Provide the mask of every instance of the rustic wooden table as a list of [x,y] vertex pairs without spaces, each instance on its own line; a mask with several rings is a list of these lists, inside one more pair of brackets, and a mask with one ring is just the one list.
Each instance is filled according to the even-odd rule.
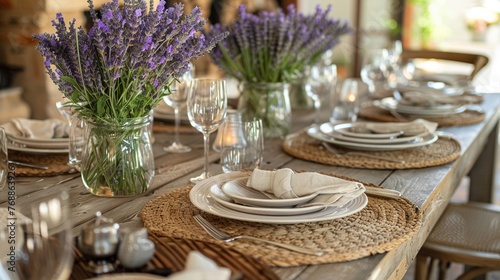
[[[498,128],[500,113],[500,94],[487,94],[481,106],[486,113],[486,117],[483,122],[469,126],[440,128],[440,130],[452,133],[462,146],[461,156],[452,163],[430,168],[400,170],[381,170],[359,169],[330,166],[306,161],[289,156],[281,150],[281,139],[266,139],[263,169],[288,167],[292,169],[336,173],[379,185],[385,188],[398,190],[420,208],[423,214],[423,222],[421,227],[413,237],[393,251],[349,262],[273,269],[281,279],[332,279],[332,275],[337,279],[401,279],[404,275],[433,226],[446,206],[452,194],[463,177],[469,174],[471,178],[470,200],[491,201],[493,192]],[[77,235],[84,224],[94,220],[96,211],[100,211],[106,216],[112,218],[124,226],[137,227],[142,225],[138,215],[145,204],[154,197],[189,184],[189,178],[199,175],[203,166],[202,133],[183,134],[180,140],[194,148],[192,152],[183,154],[166,154],[162,148],[170,144],[173,138],[173,134],[157,133],[155,137],[154,149],[157,171],[154,182],[146,194],[137,197],[115,198],[102,198],[93,196],[86,191],[79,177],[60,182],[75,175],[47,177],[41,182],[29,184],[17,184],[16,189],[16,205],[35,203],[42,198],[58,193],[64,190],[69,192],[71,201],[74,230],[73,235]],[[294,132],[311,123],[313,118],[313,111],[294,112]],[[214,175],[222,172],[218,160],[218,154],[212,151],[210,169]],[[7,207],[7,195],[5,189],[0,194],[0,207]]]

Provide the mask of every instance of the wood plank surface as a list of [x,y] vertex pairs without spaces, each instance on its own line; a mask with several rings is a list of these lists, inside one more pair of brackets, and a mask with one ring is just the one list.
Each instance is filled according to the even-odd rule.
[[[412,238],[394,250],[384,254],[379,254],[350,262],[286,268],[273,268],[277,275],[282,279],[333,279],[373,279],[401,279],[444,209],[463,176],[471,173],[473,193],[486,193],[491,195],[494,153],[496,153],[500,98],[500,94],[487,94],[481,107],[487,112],[484,122],[468,126],[439,128],[450,133],[461,143],[462,155],[455,161],[445,165],[419,169],[397,170],[372,170],[330,166],[298,159],[285,154],[281,148],[282,139],[266,139],[263,168],[268,169],[287,167],[292,169],[340,174],[379,185],[385,188],[400,190],[405,198],[409,198],[422,211],[424,220],[422,226]],[[79,233],[81,226],[93,220],[97,211],[128,227],[137,227],[142,225],[138,215],[145,203],[157,196],[191,184],[189,178],[200,175],[203,165],[202,134],[181,134],[181,140],[184,144],[193,145],[193,151],[185,154],[168,154],[162,149],[171,143],[174,135],[165,133],[156,133],[154,146],[155,160],[157,172],[151,188],[145,194],[136,197],[114,198],[104,198],[96,197],[88,193],[79,177],[60,183],[63,179],[72,178],[75,174],[60,176],[46,177],[40,182],[28,184],[16,184],[16,205],[20,207],[36,203],[42,199],[65,190],[70,194],[74,232],[75,236]],[[294,124],[292,132],[297,132],[312,121],[313,110],[294,111]],[[210,151],[210,172],[214,174],[222,173],[217,153]],[[7,195],[0,195],[0,207],[7,207]],[[39,178],[18,178],[18,180],[34,180]],[[480,165],[473,165],[479,158]],[[215,132],[211,138],[215,139]],[[479,197],[484,200],[489,198]]]

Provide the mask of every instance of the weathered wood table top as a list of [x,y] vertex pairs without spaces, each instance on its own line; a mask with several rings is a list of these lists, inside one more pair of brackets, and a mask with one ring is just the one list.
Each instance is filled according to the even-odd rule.
[[[349,262],[275,269],[276,274],[283,279],[401,279],[444,209],[463,176],[470,175],[471,179],[470,200],[490,201],[492,197],[500,106],[500,94],[487,94],[481,107],[487,113],[484,122],[467,126],[438,128],[440,130],[452,133],[462,146],[461,156],[451,164],[419,169],[393,170],[381,170],[359,169],[330,166],[306,161],[289,156],[281,150],[281,139],[266,139],[263,168],[268,169],[287,167],[292,169],[341,174],[390,189],[398,190],[420,208],[423,214],[423,224],[414,236],[395,250]],[[141,226],[141,221],[138,215],[145,204],[154,197],[185,186],[189,185],[189,178],[199,175],[203,167],[203,149],[201,133],[181,134],[182,143],[193,146],[193,152],[181,154],[167,154],[162,148],[169,145],[173,139],[173,134],[156,133],[154,147],[157,171],[152,185],[146,194],[137,197],[117,198],[102,198],[93,196],[86,191],[79,176],[61,183],[65,179],[76,175],[47,177],[41,182],[29,184],[18,184],[16,188],[16,204],[20,205],[34,203],[42,198],[65,190],[70,193],[74,231],[74,236],[78,234],[82,225],[94,220],[96,210],[126,226]],[[313,118],[312,110],[306,111],[294,111],[294,122],[293,131],[297,131],[311,123]],[[222,173],[217,154],[211,150],[210,159],[210,171],[214,174]],[[7,197],[5,189],[0,194],[0,207],[7,207]]]

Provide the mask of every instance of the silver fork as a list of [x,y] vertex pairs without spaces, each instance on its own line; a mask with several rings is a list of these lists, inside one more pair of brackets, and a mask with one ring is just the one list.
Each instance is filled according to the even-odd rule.
[[330,152],[338,156],[351,155],[355,155],[364,157],[388,161],[398,163],[405,163],[405,161],[403,160],[396,159],[387,157],[374,155],[360,152],[354,152],[350,151],[346,152],[342,152],[336,149],[328,143],[323,141],[322,145]]
[[231,236],[224,232],[218,229],[211,224],[200,215],[192,216],[200,226],[211,236],[216,239],[226,242],[230,242],[239,239],[247,239],[255,241],[263,242],[279,247],[287,249],[293,251],[301,253],[319,256],[323,255],[324,251],[295,246],[293,245],[280,243],[268,240],[255,237],[242,235],[236,236]]

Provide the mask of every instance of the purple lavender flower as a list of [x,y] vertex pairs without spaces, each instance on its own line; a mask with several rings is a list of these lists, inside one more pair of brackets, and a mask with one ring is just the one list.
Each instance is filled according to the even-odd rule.
[[196,58],[213,49],[215,45],[227,36],[223,31],[207,40],[202,33],[205,22],[202,18],[200,9],[196,8],[190,14],[184,15],[183,4],[177,4],[170,8],[165,8],[165,1],[161,0],[155,9],[153,0],[147,5],[145,0],[125,0],[122,8],[119,0],[112,0],[101,7],[101,19],[97,14],[92,0],[88,0],[93,26],[87,33],[82,27],[75,27],[75,19],[67,25],[62,14],[58,14],[52,22],[56,30],[54,34],[35,34],[34,38],[38,41],[37,49],[45,59],[44,65],[49,76],[63,94],[74,103],[83,104],[79,111],[83,116],[96,121],[103,121],[107,119],[123,119],[147,116],[152,108],[156,106],[168,92],[168,88],[174,79],[180,76],[188,69],[190,60]]
[[246,11],[246,7],[243,5],[239,7],[238,19],[230,25],[214,25],[210,31],[206,32],[207,38],[215,39],[219,35],[229,32],[229,36],[219,42],[211,53],[212,59],[223,71],[239,80],[249,82],[289,82],[299,77],[304,70],[306,66],[316,63],[324,53],[339,43],[339,37],[350,32],[351,29],[346,22],[327,18],[332,8],[329,7],[324,11],[317,5],[315,14],[308,16],[298,13],[293,5],[288,6],[286,15],[281,9],[274,13],[264,12],[254,15]]

